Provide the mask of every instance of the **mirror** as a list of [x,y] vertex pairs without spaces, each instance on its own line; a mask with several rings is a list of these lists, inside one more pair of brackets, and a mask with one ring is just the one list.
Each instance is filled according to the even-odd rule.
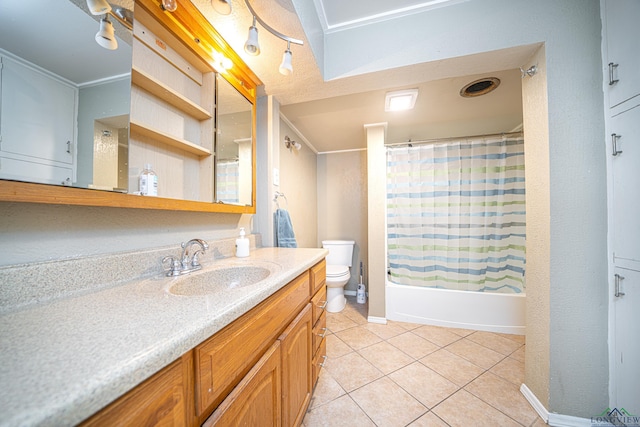
[[216,173],[215,184],[217,201],[230,204],[252,205],[253,138],[252,131],[252,103],[239,92],[223,77],[218,73],[217,78],[217,95],[216,142]]
[[[81,9],[86,10],[86,0],[59,0],[53,10],[50,0],[24,1],[0,2],[0,48],[33,62],[47,58],[53,64],[72,64],[75,74],[96,70],[103,72],[101,77],[78,79],[72,75],[59,79],[58,92],[47,97],[54,100],[55,114],[40,114],[42,120],[29,128],[13,126],[20,134],[13,145],[6,144],[6,118],[2,113],[2,141],[0,155],[0,201],[224,213],[255,213],[255,159],[256,93],[262,82],[217,32],[191,1],[180,2],[177,9],[170,13],[162,8],[162,0],[135,0],[136,20],[161,37],[150,41],[156,49],[166,50],[162,38],[172,39],[173,57],[169,62],[182,64],[185,58],[201,72],[214,75],[202,82],[205,86],[201,92],[215,95],[215,70],[247,101],[251,111],[251,173],[247,175],[251,189],[247,196],[238,196],[238,202],[218,203],[214,185],[214,118],[204,110],[215,111],[213,104],[200,107],[189,91],[169,78],[169,88],[157,79],[132,67],[132,46],[141,34],[133,38],[120,23],[112,19],[118,38],[118,50],[106,50],[95,43],[100,18],[81,13],[84,24],[72,21]],[[189,179],[178,180],[166,173],[160,176],[163,191],[184,183],[185,194],[167,192],[156,197],[140,197],[137,184],[140,165],[150,163],[166,166],[152,159],[145,147],[146,142],[158,148],[156,152],[180,166]],[[134,89],[149,92],[171,106],[156,104],[178,120],[168,122],[149,112],[134,94]],[[13,113],[15,123],[35,116],[33,109],[46,105],[39,89],[21,91],[28,95],[20,113]],[[121,88],[80,92],[80,82],[94,82],[89,89],[111,76],[121,76]],[[76,50],[77,41],[108,56],[108,61],[99,63]],[[52,35],[86,27],[83,35],[75,35],[72,42],[54,42]],[[201,123],[200,132],[187,131],[180,124],[180,117],[189,117]],[[108,0],[112,6],[120,5],[132,11],[134,0]],[[118,54],[125,52],[126,66],[115,71]],[[220,57],[228,59],[233,66],[220,68]],[[12,54],[2,53],[3,64],[13,59]],[[70,135],[63,138],[54,136],[60,128]],[[30,34],[40,39],[28,44],[23,43]],[[71,105],[73,112],[62,113],[63,104]],[[9,96],[12,92],[0,86],[0,94]],[[83,116],[90,117],[89,123],[79,124]],[[30,57],[26,53],[37,47],[41,48]],[[14,72],[14,80],[19,81],[24,75]],[[160,67],[159,73],[171,72],[170,68]],[[116,105],[115,98],[124,98],[125,103]],[[24,176],[25,169],[38,178]],[[53,73],[61,75],[62,71],[51,68]],[[199,79],[188,71],[190,79]],[[93,103],[83,104],[84,97]],[[3,106],[3,113],[12,110]],[[141,146],[136,139],[145,139]],[[193,169],[187,162],[197,164]],[[62,148],[55,144],[60,139]]]
[[52,3],[47,0],[9,1],[0,3],[0,59],[2,63],[0,87],[1,98],[0,129],[2,133],[0,179],[4,179],[87,188],[105,189],[126,192],[128,130],[130,105],[131,33],[126,26],[127,21],[132,22],[132,17],[133,0],[110,0],[114,14],[120,14],[120,22],[115,16],[109,16],[116,33],[117,49],[109,50],[100,46],[95,39],[103,16],[94,16],[89,13],[86,0],[65,0]]

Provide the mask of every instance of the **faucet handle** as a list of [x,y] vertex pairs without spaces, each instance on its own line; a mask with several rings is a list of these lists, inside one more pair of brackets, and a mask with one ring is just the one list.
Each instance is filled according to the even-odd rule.
[[170,264],[166,274],[168,276],[177,276],[181,274],[181,263],[179,260],[172,256],[165,256],[162,261],[163,267],[167,261],[170,261]]

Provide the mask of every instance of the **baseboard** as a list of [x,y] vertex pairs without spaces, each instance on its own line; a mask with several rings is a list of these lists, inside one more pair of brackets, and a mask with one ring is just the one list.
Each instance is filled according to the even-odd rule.
[[593,427],[594,424],[588,419],[554,413],[550,413],[526,385],[522,383],[520,390],[525,398],[539,415],[549,426],[556,427]]
[[387,319],[382,317],[368,316],[368,319],[367,319],[369,323],[386,324],[387,324]]
[[351,290],[345,290],[344,293],[345,295],[352,296],[357,296],[357,291]]
[[538,399],[532,391],[523,383],[520,388],[520,390],[524,397],[543,420],[545,423],[549,424],[549,413],[542,403]]

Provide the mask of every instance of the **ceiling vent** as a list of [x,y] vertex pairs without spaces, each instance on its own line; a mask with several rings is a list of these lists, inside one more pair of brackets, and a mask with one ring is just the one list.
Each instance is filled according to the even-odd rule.
[[480,96],[491,92],[497,88],[500,84],[500,79],[493,77],[489,77],[473,81],[464,86],[460,91],[460,95],[467,98]]

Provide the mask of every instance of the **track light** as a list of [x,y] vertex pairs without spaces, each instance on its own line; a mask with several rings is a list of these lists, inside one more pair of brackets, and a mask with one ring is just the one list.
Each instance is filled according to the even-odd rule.
[[[305,44],[302,40],[296,39],[279,32],[264,22],[251,6],[249,0],[244,0],[245,4],[251,13],[253,18],[253,22],[249,29],[248,38],[244,46],[245,53],[254,56],[260,55],[260,48],[258,40],[258,35],[257,22],[270,33],[279,38],[287,42],[287,48],[284,53],[282,62],[279,68],[280,73],[287,76],[293,73],[292,62],[292,53],[290,49],[290,43],[301,45]],[[213,6],[218,12],[218,5],[225,11],[227,7],[218,3],[228,3],[230,0],[211,0]],[[229,12],[231,7],[229,3]],[[223,12],[218,13],[227,14]]]
[[249,36],[246,43],[244,45],[244,51],[248,53],[249,55],[256,56],[260,55],[260,45],[258,42],[258,27],[256,27],[256,18],[254,15],[253,20],[253,24],[249,28]]
[[292,74],[293,70],[292,63],[292,53],[290,49],[290,42],[288,42],[287,47],[283,55],[283,59],[281,65],[280,63],[279,72],[283,75],[287,76],[291,74]]
[[104,48],[111,50],[115,50],[118,46],[115,34],[113,25],[106,14],[105,17],[101,19],[100,24],[100,29],[96,34],[95,39],[98,44]]
[[232,6],[231,5],[230,0],[211,0],[211,4],[214,10],[218,13],[222,15],[228,15],[230,14],[232,10]]
[[111,7],[106,0],[87,0],[87,5],[90,12],[94,15],[100,15],[109,13],[111,11]]

